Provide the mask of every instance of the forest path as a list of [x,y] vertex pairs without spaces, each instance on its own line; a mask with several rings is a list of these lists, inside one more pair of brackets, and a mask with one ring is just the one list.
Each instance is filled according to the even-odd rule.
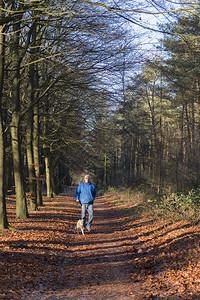
[[57,196],[52,199],[44,198],[44,206],[40,208],[39,212],[30,212],[30,218],[23,220],[15,220],[15,196],[8,196],[7,202],[8,218],[10,225],[17,229],[0,231],[0,300],[28,300],[99,300],[108,299],[121,300],[132,299],[136,300],[151,299],[187,299],[200,299],[200,266],[199,251],[200,225],[192,226],[185,222],[153,221],[150,216],[140,215],[133,217],[135,207],[130,207],[119,211],[111,203],[109,196],[95,199],[94,208],[94,221],[91,232],[85,231],[85,235],[74,233],[75,225],[80,216],[81,205],[76,205],[74,196],[70,193]]
[[71,269],[72,276],[68,282],[70,291],[67,294],[68,299],[135,299],[134,292],[134,288],[131,283],[131,275],[127,269],[129,264],[132,259],[132,250],[130,254],[128,247],[133,244],[130,239],[125,237],[124,234],[122,221],[114,210],[97,198],[94,205],[94,221],[91,232],[85,231],[85,237],[81,234],[75,234],[71,242],[70,248],[71,252],[71,258],[73,262]]

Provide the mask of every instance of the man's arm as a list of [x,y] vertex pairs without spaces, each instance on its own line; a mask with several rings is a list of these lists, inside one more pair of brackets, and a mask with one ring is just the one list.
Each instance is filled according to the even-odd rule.
[[76,201],[79,202],[80,200],[81,189],[81,185],[79,185],[78,189],[77,187],[76,196]]
[[96,194],[96,190],[94,184],[93,186],[93,191],[92,192],[93,200],[95,200]]

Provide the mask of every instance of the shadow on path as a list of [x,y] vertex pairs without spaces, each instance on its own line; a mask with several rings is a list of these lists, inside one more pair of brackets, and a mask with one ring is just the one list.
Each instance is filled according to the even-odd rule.
[[21,230],[17,232],[1,232],[2,242],[0,248],[0,273],[2,284],[5,289],[0,290],[0,299],[32,299],[36,300],[57,299],[65,300],[90,299],[94,300],[105,299],[112,299],[116,300],[129,299],[141,300],[146,299],[199,299],[196,291],[192,293],[185,287],[184,294],[173,282],[167,283],[164,279],[164,275],[169,269],[175,272],[182,267],[187,268],[187,261],[182,260],[186,252],[192,254],[192,250],[199,239],[199,229],[194,232],[182,231],[175,238],[170,235],[177,229],[186,229],[185,225],[181,227],[172,227],[173,224],[169,222],[164,225],[154,225],[147,220],[138,218],[132,223],[124,222],[124,218],[119,216],[119,212],[104,203],[103,199],[96,199],[94,206],[94,221],[91,232],[86,231],[85,236],[74,234],[75,223],[80,217],[80,206],[75,205],[75,199],[64,194],[45,202],[45,206],[37,213],[32,213],[29,220],[11,220]]

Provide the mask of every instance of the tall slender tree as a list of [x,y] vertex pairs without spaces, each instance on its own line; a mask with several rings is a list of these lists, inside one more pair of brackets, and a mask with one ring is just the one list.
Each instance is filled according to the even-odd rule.
[[[21,25],[21,21],[23,14],[18,15],[13,23],[13,35],[11,41],[11,53],[12,79],[12,113],[11,129],[12,149],[13,157],[14,177],[15,181],[16,201],[16,218],[27,218],[28,216],[27,204],[24,186],[23,170],[22,163],[20,139],[20,67],[22,60],[22,55],[20,55],[20,41]],[[20,10],[22,9],[22,5],[18,6],[15,2],[13,8],[15,10],[19,9]]]
[[[9,227],[8,223],[6,210],[5,191],[5,157],[4,138],[3,118],[2,109],[3,92],[4,80],[4,75],[5,53],[5,44],[4,25],[0,25],[0,229],[5,229]],[[4,18],[4,1],[0,0],[0,18]]]

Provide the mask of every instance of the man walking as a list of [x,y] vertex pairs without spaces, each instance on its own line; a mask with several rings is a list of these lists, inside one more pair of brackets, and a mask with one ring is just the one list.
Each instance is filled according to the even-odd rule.
[[90,181],[90,175],[85,175],[84,180],[79,186],[76,192],[76,201],[81,204],[81,217],[83,220],[83,231],[85,228],[86,218],[86,214],[88,211],[88,217],[87,228],[90,232],[91,228],[91,226],[93,219],[93,203],[95,199],[96,195],[96,190],[94,184],[93,185]]

